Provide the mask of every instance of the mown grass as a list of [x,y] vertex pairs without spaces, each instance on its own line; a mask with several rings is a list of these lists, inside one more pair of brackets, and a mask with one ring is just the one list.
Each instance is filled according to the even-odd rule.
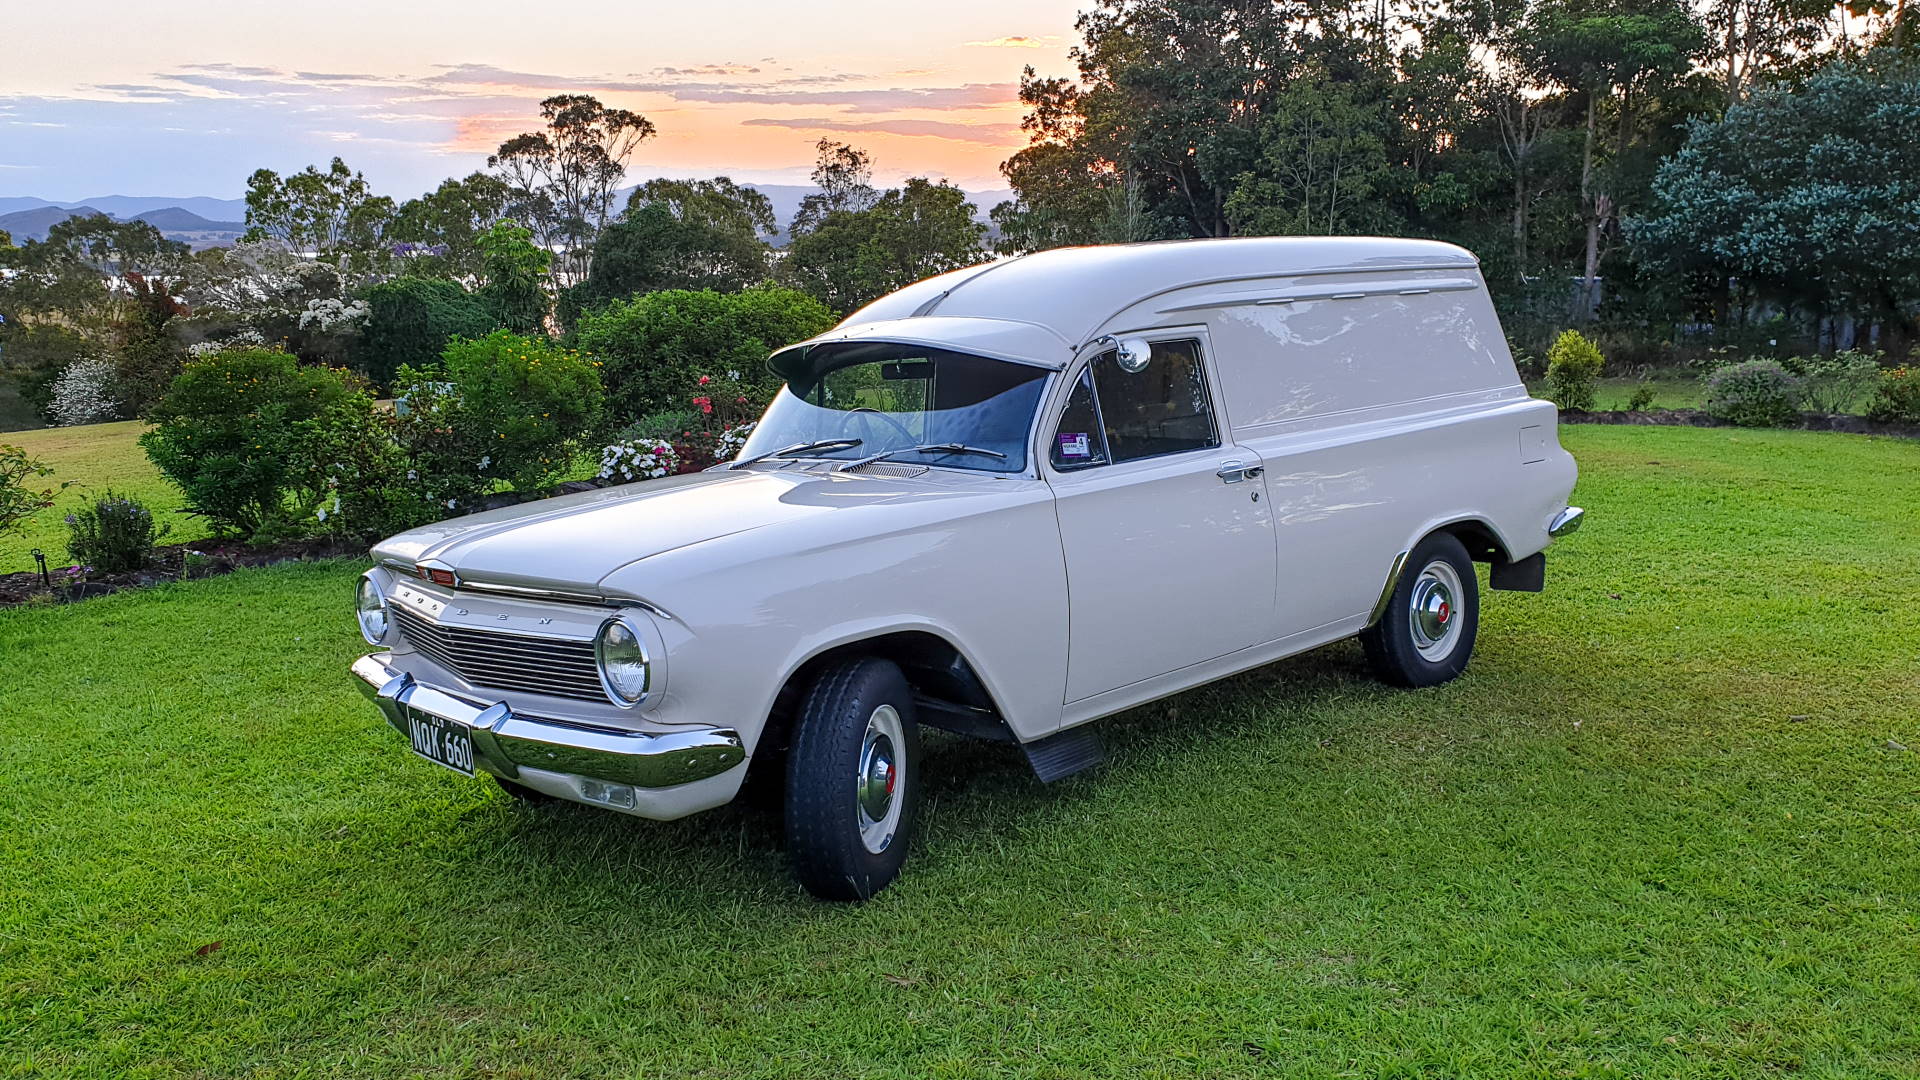
[[29,552],[40,547],[53,567],[68,565],[66,514],[89,500],[103,496],[108,490],[137,498],[153,510],[157,521],[169,529],[162,543],[186,543],[205,538],[210,532],[202,519],[181,512],[183,501],[180,491],[164,479],[147,458],[136,439],[147,426],[138,420],[112,423],[0,433],[0,442],[20,446],[55,470],[52,476],[35,482],[48,486],[71,480],[76,483],[59,494],[56,505],[30,519],[22,532],[0,536],[0,574],[35,569]]
[[1917,526],[1920,445],[1825,434],[1579,427],[1562,433],[1581,460],[1588,528],[1553,552],[1545,595],[1489,594],[1478,655],[1466,678],[1432,692],[1394,692],[1367,679],[1353,646],[1332,647],[1106,722],[1113,760],[1101,771],[1043,788],[1011,751],[945,739],[930,744],[927,827],[904,879],[862,908],[815,904],[786,882],[772,819],[732,808],[665,825],[570,809],[536,811],[410,757],[344,679],[359,643],[345,615],[355,564],[288,566],[0,618],[0,1073],[34,1077],[1457,1076],[1920,1075],[1920,833],[1912,809],[1920,774]]

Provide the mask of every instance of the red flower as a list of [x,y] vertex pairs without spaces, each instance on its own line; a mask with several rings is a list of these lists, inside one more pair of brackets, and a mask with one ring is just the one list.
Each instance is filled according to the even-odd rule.
[[706,375],[701,375],[698,379],[698,385],[707,385],[710,381],[710,377]]

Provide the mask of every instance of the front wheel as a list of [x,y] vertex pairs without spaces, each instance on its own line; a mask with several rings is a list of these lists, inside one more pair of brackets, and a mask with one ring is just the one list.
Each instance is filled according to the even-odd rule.
[[892,881],[901,869],[915,821],[918,797],[918,742],[912,694],[899,668],[888,660],[869,657],[835,663],[817,676],[800,710],[788,760],[785,825],[787,844],[795,878],[817,898],[841,901],[866,900]]
[[1478,590],[1473,565],[1464,544],[1450,533],[1434,533],[1424,539],[1412,550],[1380,620],[1359,635],[1368,661],[1378,676],[1391,683],[1414,688],[1437,685],[1455,678],[1465,669],[1474,647],[1478,618]]

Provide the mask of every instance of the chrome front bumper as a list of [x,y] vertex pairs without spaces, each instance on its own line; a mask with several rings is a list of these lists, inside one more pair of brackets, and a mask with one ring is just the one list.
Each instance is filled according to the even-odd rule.
[[744,761],[746,754],[740,735],[732,729],[702,727],[658,733],[634,733],[576,726],[514,714],[505,702],[482,705],[420,682],[385,663],[385,654],[371,654],[354,661],[351,670],[361,688],[395,729],[405,736],[408,712],[427,714],[471,729],[477,767],[506,779],[522,779],[521,771],[584,777],[646,790],[688,784],[724,773]]

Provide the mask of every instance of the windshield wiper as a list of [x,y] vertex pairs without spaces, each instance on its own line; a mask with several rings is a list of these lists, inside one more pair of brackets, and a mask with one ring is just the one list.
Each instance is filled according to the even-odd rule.
[[998,451],[957,443],[945,443],[893,448],[852,461],[838,467],[835,472],[846,472],[877,462],[898,454],[913,453],[972,454],[992,457],[1004,460],[1008,455]]
[[827,449],[843,449],[856,447],[862,444],[862,440],[855,438],[837,438],[799,443],[743,459],[738,459],[728,464],[728,469],[739,469],[768,459]]

